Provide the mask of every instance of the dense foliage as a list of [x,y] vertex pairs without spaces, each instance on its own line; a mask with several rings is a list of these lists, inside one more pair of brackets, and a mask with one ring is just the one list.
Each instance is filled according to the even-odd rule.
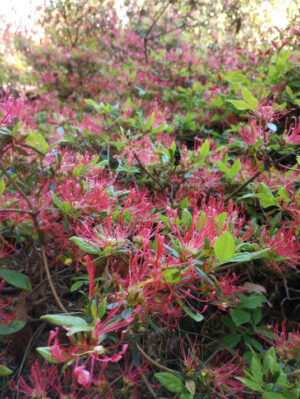
[[[299,43],[300,31],[294,23],[283,31],[276,29],[271,40],[262,40],[256,47],[246,41],[219,42],[215,36],[205,52],[196,45],[196,34],[184,41],[182,31],[191,29],[191,23],[185,15],[192,3],[158,3],[150,10],[130,8],[132,23],[124,26],[117,16],[112,3],[100,6],[96,2],[84,0],[55,2],[45,9],[41,21],[46,33],[39,43],[28,35],[5,32],[3,38],[23,62],[21,83],[27,87],[26,96],[4,89],[0,102],[0,362],[1,398],[61,399],[86,398],[171,398],[190,399],[231,398],[296,399],[300,394],[299,369],[300,340],[299,335],[299,174],[300,114]],[[0,75],[2,86],[14,83],[18,73],[5,66]],[[228,1],[228,18],[234,18]],[[174,6],[169,14],[163,7]]]

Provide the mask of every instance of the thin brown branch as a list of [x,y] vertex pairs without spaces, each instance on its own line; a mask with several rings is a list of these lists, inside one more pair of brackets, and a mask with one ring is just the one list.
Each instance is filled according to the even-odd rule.
[[146,377],[143,373],[141,376],[146,385],[147,388],[150,393],[153,397],[153,398],[157,399],[157,395],[151,386]]
[[[17,209],[12,209],[12,211],[27,213],[32,217],[33,223],[38,234],[38,238],[42,256],[42,261],[49,285],[55,300],[60,309],[65,313],[67,313],[66,309],[62,303],[56,291],[55,287],[53,283],[49,269],[48,264],[43,237],[43,232],[40,228],[38,217],[39,212],[37,208],[33,204],[26,194],[24,192],[20,186],[14,181],[3,166],[2,162],[0,160],[0,169],[7,178],[12,185],[17,191],[24,199],[30,207],[30,210],[25,211]],[[8,211],[7,208],[4,211]],[[0,211],[3,211],[2,209]]]
[[15,188],[28,204],[33,214],[38,214],[38,212],[34,206],[31,201],[28,197],[24,192],[20,186],[13,180],[4,167],[1,161],[0,162],[0,169],[12,185]]
[[148,63],[148,42],[151,33],[158,21],[164,13],[170,4],[171,3],[170,0],[167,0],[166,5],[164,2],[162,5],[161,9],[159,10],[158,11],[154,17],[152,23],[146,33],[144,39],[144,52],[145,62]]
[[34,213],[32,210],[25,210],[13,208],[2,208],[4,209],[0,209],[0,212],[13,212],[32,214],[31,215]]
[[173,374],[175,373],[175,371],[164,366],[159,363],[151,358],[150,356],[145,353],[143,349],[142,349],[138,343],[137,342],[137,347],[139,351],[143,356],[146,360],[148,360],[150,364],[151,364],[155,367],[163,371]]
[[50,288],[58,306],[64,313],[68,313],[68,312],[62,303],[57,293],[54,285],[52,280],[48,265],[48,263],[45,250],[45,247],[42,243],[41,248],[42,260],[43,264],[47,277]]
[[282,161],[290,156],[290,154],[285,154],[276,161],[273,163],[268,164],[263,171],[258,171],[250,178],[244,183],[236,189],[230,194],[226,196],[225,195],[224,201],[226,201],[233,197],[233,196],[241,191],[250,183],[255,180],[258,176],[266,171],[267,171],[273,166],[275,166],[281,163]]
[[142,169],[159,185],[162,190],[164,190],[164,187],[160,181],[145,167],[141,161],[138,156],[134,151],[133,154],[138,163],[141,168]]

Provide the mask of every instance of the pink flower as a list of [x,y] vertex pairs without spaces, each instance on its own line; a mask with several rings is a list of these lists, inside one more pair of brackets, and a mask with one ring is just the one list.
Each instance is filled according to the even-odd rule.
[[[201,375],[205,383],[211,384],[213,388],[212,393],[213,394],[218,391],[220,392],[223,398],[229,397],[224,392],[234,394],[241,391],[245,385],[235,378],[239,376],[243,376],[244,365],[241,359],[236,355],[228,361],[223,356],[223,351],[220,356],[218,356],[214,365],[210,368],[206,369],[202,369]],[[239,360],[238,363],[234,363],[235,360]]]
[[300,145],[300,118],[295,118],[295,120],[294,125],[290,126],[290,127],[287,133],[286,132],[283,136],[286,142],[287,142],[290,144]]
[[0,99],[0,127],[4,127],[8,126],[13,123],[20,121],[22,126],[26,126],[28,128],[32,128],[36,127],[36,123],[33,119],[31,109],[26,103],[24,99],[15,99],[8,95]]
[[89,386],[91,382],[91,375],[89,371],[84,368],[84,366],[76,366],[74,370],[74,375],[77,379],[78,383],[86,388],[89,387]]
[[50,395],[52,388],[56,386],[55,382],[58,378],[57,371],[57,366],[54,365],[50,366],[46,364],[41,368],[39,363],[40,362],[36,361],[30,365],[30,373],[29,377],[30,385],[25,381],[23,377],[20,378],[17,385],[12,379],[10,383],[10,388],[13,390],[24,394],[26,398],[40,398],[50,399]]
[[290,361],[288,360],[298,359],[300,355],[300,326],[298,326],[292,331],[288,332],[286,327],[286,323],[287,322],[283,321],[280,329],[278,322],[274,325],[268,325],[268,328],[273,329],[274,333],[274,338],[270,339],[266,338],[263,334],[261,337],[270,344],[275,347],[276,351],[278,354],[280,359],[284,361]]
[[234,283],[240,278],[233,273],[230,277],[230,271],[225,275],[220,277],[218,283],[216,283],[212,292],[211,293],[211,299],[217,306],[219,308],[223,310],[228,310],[228,308],[232,307],[235,303],[239,301],[238,295],[244,291],[243,287],[234,285]]

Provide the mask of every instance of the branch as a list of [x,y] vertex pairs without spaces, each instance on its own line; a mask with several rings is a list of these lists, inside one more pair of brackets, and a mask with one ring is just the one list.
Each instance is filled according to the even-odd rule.
[[32,212],[32,214],[38,214],[38,212],[34,206],[31,201],[28,197],[24,192],[21,187],[17,184],[15,182],[11,177],[3,166],[2,162],[0,160],[0,169],[9,181],[17,191],[24,199],[28,204]]
[[57,293],[52,280],[48,265],[48,263],[46,255],[45,248],[44,244],[41,245],[42,260],[43,264],[47,277],[49,285],[51,289],[53,295],[59,307],[64,313],[68,313],[68,312],[62,303]]
[[136,344],[138,349],[141,354],[142,354],[145,359],[149,361],[149,363],[150,363],[157,368],[163,371],[173,374],[175,373],[175,371],[164,366],[154,360],[148,355],[147,355],[137,342]]
[[31,210],[26,210],[11,208],[3,208],[5,209],[0,209],[0,212],[13,212],[26,213],[32,215],[34,212]]
[[133,154],[139,165],[155,182],[159,185],[162,190],[164,190],[164,187],[160,181],[153,175],[152,174],[143,164],[136,153],[134,151]]
[[66,309],[60,300],[53,283],[49,269],[46,255],[45,246],[43,238],[43,231],[41,230],[38,218],[39,211],[34,205],[22,189],[11,177],[3,166],[2,162],[0,160],[0,169],[7,178],[12,185],[21,196],[22,196],[29,206],[31,210],[11,209],[8,208],[4,209],[0,209],[0,211],[8,212],[9,211],[27,213],[31,216],[34,225],[38,235],[38,239],[41,250],[42,256],[42,261],[47,277],[48,282],[56,302],[60,309],[65,313],[67,313]]
[[238,193],[250,183],[255,180],[258,176],[264,172],[269,170],[272,166],[275,166],[279,164],[285,159],[289,157],[290,155],[291,154],[286,154],[281,157],[275,162],[268,165],[267,165],[263,171],[258,171],[250,178],[243,184],[236,189],[230,194],[224,197],[224,201],[226,201],[233,197],[234,195]]

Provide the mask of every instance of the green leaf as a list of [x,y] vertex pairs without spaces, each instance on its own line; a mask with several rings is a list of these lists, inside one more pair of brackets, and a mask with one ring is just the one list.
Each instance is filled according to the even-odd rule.
[[206,139],[202,145],[201,144],[200,152],[202,156],[202,157],[204,160],[207,156],[209,152],[210,148],[210,147],[208,139]]
[[[215,284],[213,280],[209,277],[206,274],[203,270],[197,267],[195,267],[195,272],[196,270],[197,274],[201,276],[203,280],[207,281],[209,283],[214,286]],[[196,263],[196,260],[193,261]]]
[[181,393],[179,398],[182,399],[193,399],[194,397],[195,396],[188,392],[183,392]]
[[217,221],[218,222],[217,225],[222,227],[225,222],[228,215],[228,213],[226,212],[222,212],[222,213],[218,215],[215,218],[214,216],[214,221]]
[[233,348],[234,347],[239,343],[241,339],[241,335],[239,334],[227,334],[222,341],[222,343],[225,347],[229,348]]
[[258,108],[258,104],[257,100],[252,94],[247,87],[242,87],[242,95],[244,99],[247,103],[252,111],[256,111]]
[[175,284],[181,281],[181,275],[178,269],[170,267],[163,272],[162,275],[165,281],[169,284]]
[[251,309],[255,309],[261,304],[266,302],[266,298],[264,295],[256,294],[258,293],[253,293],[249,296],[247,296],[243,294],[240,295],[241,301],[237,303],[237,306],[239,306],[243,308]]
[[3,179],[1,179],[0,182],[0,195],[4,192],[5,188],[5,184]]
[[5,269],[0,269],[0,276],[8,283],[18,288],[31,291],[32,289],[30,281],[28,277],[24,274],[13,270]]
[[98,309],[98,318],[101,319],[104,315],[106,311],[107,305],[107,298],[105,297],[103,301],[101,303]]
[[101,106],[94,101],[95,100],[89,99],[84,99],[84,101],[86,104],[87,105],[94,109],[97,112],[101,112]]
[[85,325],[81,324],[82,325],[73,325],[70,327],[69,328],[69,333],[72,335],[79,332],[88,332],[93,331],[94,327],[89,325]]
[[238,110],[245,110],[249,109],[249,104],[246,102],[242,100],[226,100],[229,102]]
[[264,392],[263,395],[263,399],[286,399],[286,396],[282,395],[281,393],[271,392]]
[[52,191],[50,191],[50,192],[53,202],[57,208],[58,208],[62,211],[64,212],[64,202],[60,200],[58,196]]
[[226,177],[227,177],[230,170],[223,162],[219,161],[217,163],[218,168],[223,172],[225,173]]
[[269,188],[265,183],[260,183],[258,187],[259,194],[254,195],[261,200],[260,201],[263,207],[265,208],[278,205],[278,199],[273,196],[272,192]]
[[91,245],[86,241],[83,239],[79,237],[74,236],[69,239],[76,244],[81,250],[90,254],[99,254],[102,252],[100,248],[95,247]]
[[266,258],[270,250],[271,249],[267,248],[262,250],[254,252],[244,252],[235,254],[228,262],[248,262],[252,260],[263,258]]
[[0,326],[0,335],[9,335],[14,333],[22,329],[26,324],[25,322],[18,320],[14,320],[7,326]]
[[181,393],[185,391],[185,388],[183,383],[181,379],[180,379],[176,376],[170,373],[166,372],[160,372],[154,374],[155,378],[167,389],[171,392],[176,393]]
[[258,383],[261,384],[263,383],[263,373],[262,366],[254,356],[251,358],[250,365],[250,369],[253,376]]
[[13,371],[7,367],[3,365],[0,365],[0,375],[1,377],[6,376],[7,376],[13,373]]
[[220,261],[224,261],[228,260],[232,258],[235,252],[235,242],[233,237],[229,232],[225,231],[224,231],[221,236],[216,239],[214,245],[213,244],[214,251],[216,255]]
[[236,330],[237,329],[235,324],[234,323],[231,318],[228,317],[230,316],[225,315],[221,315],[221,319],[223,324],[227,327],[232,330]]
[[262,317],[262,312],[260,308],[259,307],[255,309],[254,310],[252,315],[254,324],[256,325],[261,321]]
[[69,327],[74,326],[79,326],[79,325],[83,326],[87,325],[87,323],[83,318],[75,316],[72,316],[64,314],[47,314],[49,315],[45,315],[41,316],[41,319],[46,320],[56,325]]
[[258,384],[246,378],[242,377],[237,377],[235,378],[242,382],[245,386],[254,391],[259,392],[264,392],[263,388]]
[[183,309],[191,318],[197,322],[201,322],[204,318],[204,316],[200,313],[194,313],[186,306],[184,306]]
[[70,289],[70,292],[73,292],[79,289],[83,284],[83,282],[81,281],[77,281],[73,284],[72,285]]
[[280,371],[280,366],[277,361],[276,352],[275,348],[273,347],[272,347],[264,354],[263,363],[265,370],[266,373],[270,371],[273,376],[275,373]]
[[148,119],[144,126],[145,131],[146,130],[150,130],[148,129],[152,128],[153,123],[155,118],[155,114],[153,111],[151,115]]
[[232,166],[230,173],[230,178],[232,178],[240,171],[241,167],[240,159],[238,158],[234,163]]
[[39,347],[36,349],[41,356],[47,361],[50,363],[54,364],[58,364],[63,362],[62,361],[56,360],[53,359],[50,351],[50,347]]
[[243,324],[249,322],[251,318],[250,315],[250,313],[240,310],[235,309],[230,312],[230,315],[233,321],[238,327]]
[[284,188],[282,187],[278,190],[277,194],[278,198],[282,200],[287,204],[288,204],[292,201],[291,200],[288,195],[288,194]]
[[26,139],[26,143],[35,147],[37,148],[41,147],[40,148],[43,152],[47,152],[48,146],[44,138],[36,131],[32,131],[28,137]]

